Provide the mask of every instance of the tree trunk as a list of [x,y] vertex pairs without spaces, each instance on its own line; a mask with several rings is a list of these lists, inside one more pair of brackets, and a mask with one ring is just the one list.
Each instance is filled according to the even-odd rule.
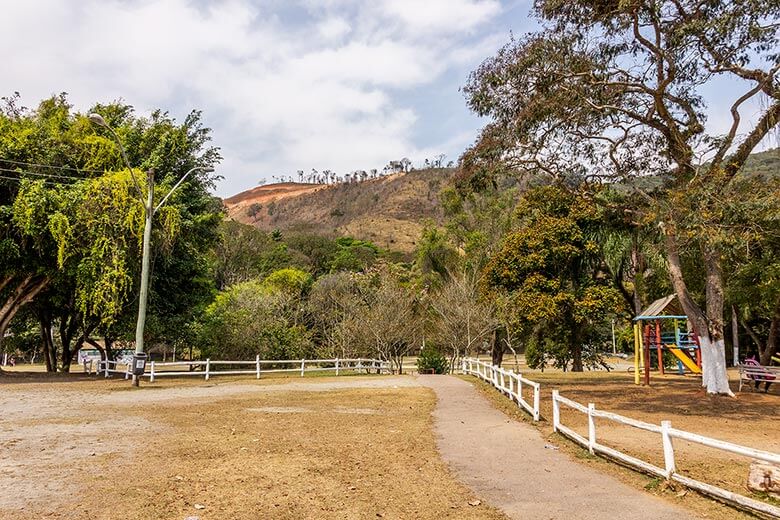
[[105,360],[113,360],[113,342],[114,340],[108,336],[104,336],[105,354]]
[[52,324],[51,313],[48,311],[40,308],[37,313],[40,327],[41,341],[47,372],[57,372],[57,357],[56,348],[53,341],[52,330]]
[[[10,323],[14,316],[23,306],[31,301],[44,289],[48,286],[49,279],[45,277],[42,278],[29,275],[19,283],[13,291],[8,296],[3,304],[0,308],[0,343]],[[12,277],[6,277],[0,284],[0,288],[3,288],[11,282]]]
[[70,371],[70,366],[72,362],[73,354],[71,345],[76,336],[77,331],[79,326],[80,318],[77,313],[71,312],[66,308],[60,316],[59,334],[62,348],[61,357],[61,370],[66,373]]
[[491,354],[491,360],[493,365],[497,366],[501,366],[503,359],[505,340],[506,333],[502,326],[493,331]]
[[570,337],[570,351],[572,355],[572,372],[583,372],[584,370],[582,355],[582,343],[580,340],[580,334],[577,325],[572,325],[572,333]]
[[726,369],[723,312],[724,305],[720,262],[716,252],[708,250],[703,251],[707,275],[706,284],[706,299],[707,315],[691,298],[684,277],[674,229],[664,226],[669,272],[675,292],[694,330],[698,336],[702,358],[702,386],[706,388],[707,394],[717,394],[734,395],[730,389]]
[[106,360],[108,359],[106,351],[107,350],[102,347],[95,341],[89,338],[88,337],[85,341],[85,342],[95,348],[99,351],[101,355],[101,359],[105,361]]

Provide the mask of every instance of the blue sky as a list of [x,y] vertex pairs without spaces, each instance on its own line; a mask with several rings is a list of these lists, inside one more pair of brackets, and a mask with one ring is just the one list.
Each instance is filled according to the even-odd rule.
[[[225,158],[218,171],[223,177],[216,194],[227,197],[278,175],[294,175],[297,170],[330,169],[342,174],[357,169],[381,168],[390,160],[408,157],[416,163],[444,152],[453,161],[471,143],[484,122],[471,115],[459,90],[471,70],[509,40],[510,31],[521,34],[535,28],[529,17],[531,0],[230,0],[218,1],[196,0],[29,0],[4,4],[5,25],[0,40],[6,50],[0,84],[2,96],[18,90],[29,107],[51,94],[66,91],[77,108],[83,110],[94,103],[123,98],[143,116],[159,106],[180,119],[193,108],[201,109]],[[719,91],[713,91],[714,111],[724,109],[718,103]]]

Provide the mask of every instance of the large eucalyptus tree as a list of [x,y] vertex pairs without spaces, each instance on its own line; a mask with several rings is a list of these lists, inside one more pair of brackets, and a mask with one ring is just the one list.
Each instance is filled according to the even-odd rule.
[[[627,182],[643,198],[642,217],[655,222],[663,230],[665,255],[674,289],[701,340],[704,367],[703,384],[708,393],[731,394],[726,371],[724,340],[724,229],[720,224],[732,184],[746,160],[780,120],[780,58],[778,40],[780,28],[780,0],[742,0],[738,2],[708,0],[537,0],[534,8],[543,28],[508,44],[475,71],[465,89],[470,107],[478,114],[492,118],[476,144],[462,157],[462,165],[479,181],[488,181],[494,172],[536,171],[578,182],[599,180]],[[707,132],[705,90],[719,89],[720,110],[729,120],[725,134]],[[703,300],[697,301],[691,290],[692,276],[681,259],[682,250],[695,252],[705,272]],[[654,175],[659,182],[653,191],[644,190],[633,178]],[[756,110],[763,95],[763,110],[752,120],[743,113]]]

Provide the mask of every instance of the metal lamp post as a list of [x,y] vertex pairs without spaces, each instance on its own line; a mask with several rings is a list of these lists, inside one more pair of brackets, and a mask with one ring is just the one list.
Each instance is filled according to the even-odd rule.
[[144,352],[144,333],[148,298],[150,254],[152,223],[153,216],[190,174],[197,170],[205,172],[212,172],[214,168],[206,167],[195,167],[186,172],[160,202],[157,206],[154,206],[154,179],[153,170],[147,171],[147,193],[144,195],[134,174],[121,141],[116,133],[99,114],[92,113],[88,115],[88,119],[95,124],[105,128],[109,131],[118,145],[125,165],[129,171],[143,207],[145,218],[142,252],[142,265],[139,298],[139,304],[135,338],[136,342],[135,354],[133,360],[133,386],[139,386],[140,376],[143,372],[146,356]]

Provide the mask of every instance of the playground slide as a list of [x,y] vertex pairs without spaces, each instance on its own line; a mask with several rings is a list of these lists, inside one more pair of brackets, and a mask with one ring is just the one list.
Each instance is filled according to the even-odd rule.
[[684,353],[678,348],[673,348],[669,347],[668,350],[680,360],[691,372],[696,373],[701,373],[701,370],[692,359],[688,355]]

